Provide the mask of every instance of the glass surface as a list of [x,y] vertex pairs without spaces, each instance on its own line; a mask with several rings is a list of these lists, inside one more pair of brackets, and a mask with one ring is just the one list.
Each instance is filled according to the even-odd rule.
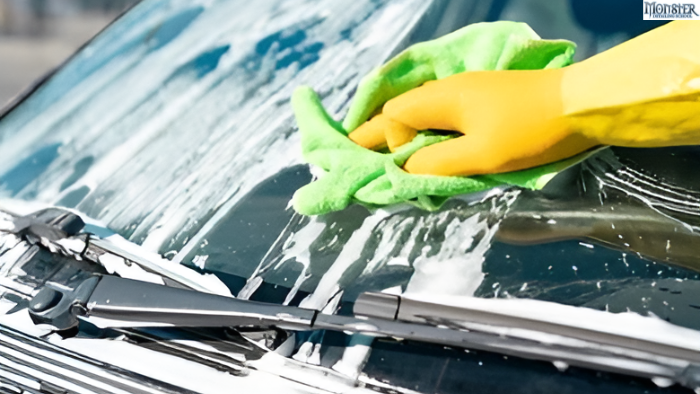
[[[361,76],[412,43],[440,36],[470,23],[500,19],[526,21],[545,38],[569,38],[579,43],[578,60],[604,50],[657,25],[642,22],[636,3],[620,1],[619,15],[633,15],[613,22],[590,15],[600,1],[497,0],[491,1],[223,1],[145,0],[98,37],[42,87],[0,121],[0,195],[77,208],[127,238],[178,262],[221,277],[237,297],[349,313],[358,293],[369,291],[421,294],[531,298],[618,312],[631,311],[653,315],[683,326],[700,329],[699,243],[700,181],[695,172],[700,158],[696,147],[636,150],[609,149],[559,175],[543,191],[533,192],[510,187],[451,199],[438,212],[425,212],[407,205],[372,211],[360,206],[313,218],[298,216],[288,206],[294,191],[312,179],[311,171],[301,162],[299,142],[288,101],[294,87],[307,83],[320,92],[329,111],[341,117]],[[440,392],[465,391],[473,382],[455,377],[461,371],[481,372],[481,358],[435,347],[403,347],[384,341],[375,343],[364,373],[413,389]],[[584,387],[657,391],[649,382],[574,370],[565,376],[546,364],[503,360],[501,356],[484,355],[497,368],[475,379],[503,379],[510,367],[528,377],[551,375],[542,386],[564,390],[597,377],[602,378]],[[297,349],[306,342],[324,343],[320,363],[331,367],[353,339],[337,334],[314,333],[297,338]],[[426,372],[421,376],[398,367],[409,352]],[[477,387],[485,392],[493,388],[485,383]],[[540,388],[534,380],[526,387]]]
[[245,2],[239,1],[145,0],[97,37],[40,88],[0,120],[0,196],[33,200],[76,208],[144,247],[165,253],[182,249],[219,213],[230,210],[261,181],[301,161],[289,100],[293,88],[308,83],[322,93],[331,112],[341,111],[361,77],[400,46],[431,3],[416,0],[319,2],[310,0]]

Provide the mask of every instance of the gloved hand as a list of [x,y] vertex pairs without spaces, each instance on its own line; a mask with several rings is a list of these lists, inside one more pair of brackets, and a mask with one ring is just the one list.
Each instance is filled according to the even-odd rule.
[[497,70],[511,69],[528,70],[547,68],[557,68],[570,64],[575,50],[575,45],[567,40],[542,40],[527,24],[510,22],[494,22],[473,24],[437,39],[415,44],[363,78],[359,86],[347,115],[343,123],[343,128],[350,133],[366,121],[387,101],[428,81],[440,79],[466,71]]
[[[295,211],[307,215],[314,215],[343,209],[352,202],[358,202],[371,206],[385,206],[400,203],[409,203],[427,210],[436,210],[451,196],[476,192],[502,185],[515,185],[530,189],[540,189],[559,172],[585,159],[593,151],[548,165],[522,171],[477,177],[455,177],[427,176],[408,174],[400,168],[413,153],[420,149],[454,137],[423,133],[381,114],[366,122],[368,116],[383,105],[384,101],[420,85],[428,79],[445,78],[465,70],[557,68],[571,63],[575,47],[573,43],[561,40],[541,40],[526,24],[511,22],[498,22],[471,25],[440,39],[411,48],[365,78],[359,88],[344,127],[330,117],[311,88],[299,87],[293,95],[292,102],[301,137],[302,152],[305,160],[323,170],[319,179],[299,189],[293,198]],[[381,148],[386,145],[393,153],[381,153],[362,148]],[[356,130],[353,125],[363,124]]]
[[598,145],[645,147],[700,144],[700,51],[691,50],[695,37],[700,36],[700,22],[682,21],[663,26],[580,63],[561,69],[522,71],[492,71],[460,73],[413,89],[387,102],[382,111],[383,122],[367,122],[350,135],[351,139],[366,147],[362,136],[404,134],[409,130],[437,129],[457,131],[465,135],[420,149],[409,158],[403,168],[410,173],[441,175],[465,175],[499,173],[534,167],[569,157]]
[[[406,172],[418,174],[451,175],[492,174],[534,167],[567,158],[596,146],[598,142],[572,130],[563,117],[563,108],[560,96],[561,79],[564,69],[550,70],[475,72],[461,73],[439,81],[429,82],[390,101],[384,106],[382,116],[390,120],[382,125],[385,129],[380,131],[387,135],[395,134],[394,129],[408,126],[417,130],[434,129],[459,131],[463,136],[423,148],[412,155],[404,165]],[[375,129],[372,119],[349,136],[352,140],[356,132],[368,133],[369,128]]]

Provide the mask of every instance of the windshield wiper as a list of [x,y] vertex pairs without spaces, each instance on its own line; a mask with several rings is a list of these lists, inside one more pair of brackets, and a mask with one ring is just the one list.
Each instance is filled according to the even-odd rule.
[[[151,272],[164,275],[166,286],[111,276],[97,276],[86,280],[72,290],[50,283],[39,291],[30,303],[30,314],[36,323],[52,325],[61,331],[76,327],[80,319],[86,319],[101,328],[164,325],[180,327],[251,327],[263,329],[271,327],[295,331],[326,330],[416,341],[465,348],[552,362],[561,369],[569,365],[651,378],[660,384],[676,382],[692,388],[700,387],[700,332],[676,326],[660,320],[632,314],[616,314],[532,300],[489,300],[474,298],[444,299],[374,293],[362,293],[354,304],[354,316],[333,315],[296,307],[237,299],[201,292],[199,283],[162,267],[146,258],[120,249],[109,242],[87,234],[78,233],[81,222],[69,212],[58,209],[51,209],[34,214],[12,217],[12,226],[0,230],[14,233],[33,243],[38,243],[57,253],[98,262],[101,256],[115,256],[138,265]],[[513,307],[512,302],[529,303],[529,309],[522,311],[522,303]],[[568,319],[557,319],[557,315],[568,315]]]
[[[73,291],[50,284],[40,290],[30,303],[30,314],[35,323],[52,325],[63,330],[75,327],[81,319],[99,320],[96,325],[103,328],[154,325],[169,325],[177,327],[274,327],[293,331],[326,330],[402,339],[486,351],[532,359],[551,361],[560,367],[569,365],[651,378],[660,383],[675,382],[694,388],[700,386],[700,354],[697,342],[686,336],[682,337],[687,346],[652,335],[613,333],[603,328],[580,327],[540,318],[487,310],[482,301],[495,305],[502,300],[482,300],[473,305],[443,304],[417,298],[376,293],[363,293],[354,306],[355,316],[328,315],[318,311],[289,306],[236,299],[109,276],[96,276],[85,281]],[[658,330],[658,324],[662,324],[668,335],[688,334],[700,336],[691,330],[673,326],[665,322],[637,316],[637,319],[649,319],[650,328]],[[574,314],[582,308],[559,306]],[[547,309],[549,303],[529,300]],[[588,309],[592,313],[615,315]]]

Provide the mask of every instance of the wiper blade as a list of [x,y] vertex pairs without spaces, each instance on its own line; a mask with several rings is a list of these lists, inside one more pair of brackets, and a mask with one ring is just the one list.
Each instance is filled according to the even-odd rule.
[[[331,315],[296,307],[236,299],[109,276],[89,278],[73,291],[47,285],[30,301],[30,314],[35,323],[51,324],[60,329],[75,327],[80,319],[98,318],[102,328],[149,324],[183,327],[273,327],[295,331],[327,330],[417,341],[484,351],[553,362],[558,366],[569,365],[651,378],[661,383],[676,382],[692,388],[700,386],[700,354],[697,343],[686,335],[687,347],[657,338],[643,338],[584,327],[579,328],[513,314],[490,312],[478,307],[447,305],[408,297],[369,293],[362,294],[355,305],[355,316]],[[688,334],[697,338],[700,333],[658,321],[669,326],[668,334]],[[561,306],[574,312],[580,308]],[[532,301],[546,307],[546,302]],[[591,311],[602,314],[607,312]]]

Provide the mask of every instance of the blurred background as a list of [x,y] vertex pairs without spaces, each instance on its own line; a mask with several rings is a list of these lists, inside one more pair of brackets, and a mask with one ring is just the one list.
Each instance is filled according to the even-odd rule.
[[63,62],[83,44],[138,0],[0,0],[0,108],[39,78]]

